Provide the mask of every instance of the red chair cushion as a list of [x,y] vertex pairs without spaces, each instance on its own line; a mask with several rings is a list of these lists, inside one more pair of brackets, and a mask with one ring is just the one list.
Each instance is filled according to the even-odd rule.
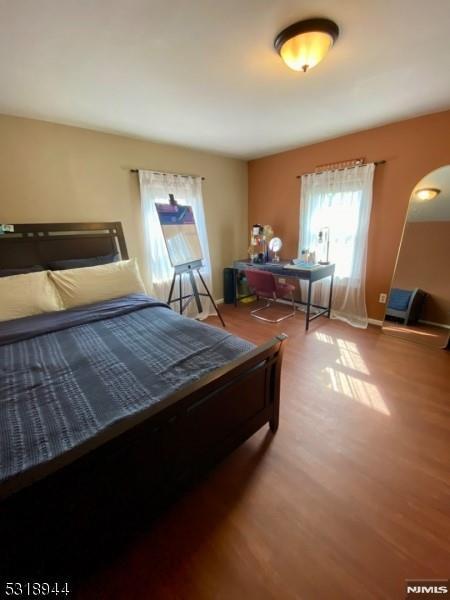
[[290,296],[295,290],[295,286],[291,284],[281,284],[277,282],[276,286],[277,296],[281,297]]
[[291,295],[295,290],[295,286],[287,283],[283,284],[277,282],[273,274],[267,271],[254,269],[246,271],[247,280],[250,287],[256,295],[261,297],[272,298],[278,297],[282,298]]
[[273,298],[276,293],[276,287],[275,280],[272,273],[266,271],[260,270],[247,270],[246,275],[249,286],[254,292],[257,295],[263,297],[268,297]]

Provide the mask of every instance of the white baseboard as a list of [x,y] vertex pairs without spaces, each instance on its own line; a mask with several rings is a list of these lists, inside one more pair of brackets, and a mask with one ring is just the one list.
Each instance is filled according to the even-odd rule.
[[383,322],[384,321],[375,319],[369,318],[368,317],[368,322],[369,324],[381,327],[383,326]]
[[450,329],[450,325],[434,322],[429,321],[425,320],[420,320],[419,318],[419,323],[427,324],[429,325],[441,327],[446,329]]
[[224,302],[224,298],[219,298],[221,299],[217,299],[215,300],[216,304],[223,304]]

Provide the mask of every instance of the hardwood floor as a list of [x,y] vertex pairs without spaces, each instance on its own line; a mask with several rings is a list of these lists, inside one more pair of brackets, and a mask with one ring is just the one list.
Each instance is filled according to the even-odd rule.
[[406,326],[400,323],[385,321],[383,325],[383,332],[389,335],[394,335],[411,342],[425,344],[434,348],[447,348],[450,332],[448,328],[422,323],[417,323]]
[[279,332],[287,333],[282,385],[280,428],[274,437],[267,429],[260,431],[171,506],[137,541],[81,587],[80,598],[212,600],[318,599],[404,599],[406,578],[445,578],[450,576],[450,357],[447,351],[436,350],[382,334],[379,329],[357,330],[342,323],[321,318],[313,322],[306,335],[302,314],[276,325],[259,322],[249,316],[249,307],[222,307],[228,330],[258,344]]

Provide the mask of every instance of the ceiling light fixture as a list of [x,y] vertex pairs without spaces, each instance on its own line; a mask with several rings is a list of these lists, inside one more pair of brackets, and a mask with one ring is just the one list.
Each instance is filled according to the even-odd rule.
[[436,188],[425,188],[417,190],[416,189],[415,195],[416,195],[418,199],[425,201],[431,200],[435,198],[440,192],[442,190],[440,190]]
[[275,39],[274,44],[275,48],[288,67],[296,71],[301,71],[305,72],[316,65],[322,60],[338,38],[339,33],[339,29],[336,23],[328,19],[320,18],[316,18],[296,22],[279,33]]

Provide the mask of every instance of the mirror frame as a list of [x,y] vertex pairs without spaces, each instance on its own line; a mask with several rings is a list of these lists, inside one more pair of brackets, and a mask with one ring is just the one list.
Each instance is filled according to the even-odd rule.
[[[386,335],[390,335],[393,337],[401,337],[384,331],[384,325],[386,321],[386,314],[390,293],[392,289],[399,261],[402,245],[404,240],[409,210],[414,191],[422,180],[429,175],[440,169],[447,167],[450,168],[450,163],[445,163],[429,170],[423,175],[420,178],[416,183],[411,190],[404,217],[404,220],[399,242],[396,258],[390,282],[388,293],[387,292],[386,302],[381,330]],[[450,349],[450,327],[448,330],[447,340],[446,344],[441,349]],[[433,345],[424,343],[418,339],[410,341],[412,342],[431,347]],[[439,349],[437,345],[435,349]]]

